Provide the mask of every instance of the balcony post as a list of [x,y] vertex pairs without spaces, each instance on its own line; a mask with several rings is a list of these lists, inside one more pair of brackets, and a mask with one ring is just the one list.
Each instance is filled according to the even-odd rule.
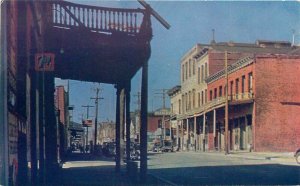
[[148,121],[147,123],[148,103],[148,60],[146,60],[143,65],[142,70],[142,78],[141,97],[141,109],[140,113],[141,117],[140,136],[140,152],[141,150],[140,159],[140,178],[141,182],[145,182],[147,178],[147,129]]
[[197,128],[196,120],[196,116],[194,116],[194,146],[195,152],[197,150],[198,140],[197,141],[198,138],[196,132],[197,134],[196,126]]
[[205,151],[205,137],[206,129],[205,131],[206,121],[206,113],[204,113],[203,116],[203,145],[202,143],[203,147],[203,151]]
[[186,121],[187,129],[187,151],[189,151],[190,140],[190,136],[189,125],[189,121],[187,117]]
[[115,129],[116,135],[116,159],[115,157],[116,165],[116,172],[120,172],[121,163],[120,158],[120,97],[121,89],[119,85],[117,85],[116,88],[117,88],[116,95],[117,99],[116,100],[116,131]]

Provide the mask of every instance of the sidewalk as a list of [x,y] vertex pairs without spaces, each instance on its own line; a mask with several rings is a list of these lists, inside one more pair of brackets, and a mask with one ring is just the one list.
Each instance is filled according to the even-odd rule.
[[[295,160],[294,155],[292,152],[258,152],[240,151],[229,151],[231,152],[227,155],[226,156],[231,157],[233,157],[254,160],[267,160],[274,161],[280,163],[285,163],[298,165]],[[193,151],[189,151],[189,152],[202,153],[208,153],[214,155],[218,155],[225,156],[225,155],[223,150],[222,152],[216,151],[210,151],[204,152],[196,151],[198,152]]]
[[93,185],[116,186],[120,186],[149,185],[170,185],[170,184],[150,174],[148,174],[146,182],[145,180],[140,181],[138,173],[137,176],[127,175],[126,164],[121,166],[121,170],[118,174],[115,170],[115,164],[113,156],[109,158],[101,156],[96,156],[89,154],[73,154],[68,157],[67,161],[62,164],[62,167],[59,172],[59,177],[54,185],[68,186],[69,185]]
[[234,157],[238,157],[248,159],[253,159],[266,160],[275,161],[281,163],[292,163],[296,165],[297,164],[295,159],[293,155],[293,153],[288,152],[284,153],[270,152],[252,152],[239,151],[235,152],[230,152],[229,156]]

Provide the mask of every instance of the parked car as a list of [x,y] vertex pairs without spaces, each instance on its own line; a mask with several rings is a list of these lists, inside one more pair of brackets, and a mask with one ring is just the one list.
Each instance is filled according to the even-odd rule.
[[164,152],[173,152],[174,150],[173,144],[172,141],[166,140],[164,142],[161,150]]
[[161,147],[162,147],[160,143],[154,143],[153,148],[152,146],[152,151],[155,152],[160,152],[161,151]]
[[117,155],[116,154],[116,146],[115,142],[106,142],[108,143],[104,143],[103,146],[102,151],[104,155],[109,157]]
[[297,163],[300,164],[300,148],[295,152],[294,156],[296,160]]

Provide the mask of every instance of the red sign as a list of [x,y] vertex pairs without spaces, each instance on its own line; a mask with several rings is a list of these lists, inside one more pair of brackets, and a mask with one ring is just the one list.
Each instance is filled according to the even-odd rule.
[[38,71],[54,71],[55,60],[54,62],[55,55],[52,53],[39,53],[35,55],[35,70]]
[[83,125],[86,127],[92,126],[93,122],[92,119],[85,119],[87,120],[83,120]]

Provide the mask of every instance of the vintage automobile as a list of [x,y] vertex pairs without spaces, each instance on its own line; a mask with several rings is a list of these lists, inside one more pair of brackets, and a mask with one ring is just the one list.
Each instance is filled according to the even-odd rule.
[[296,151],[294,155],[295,158],[297,163],[300,164],[300,148],[297,150]]
[[164,152],[174,152],[174,149],[172,141],[168,140],[164,140],[163,145],[161,148],[161,151]]

